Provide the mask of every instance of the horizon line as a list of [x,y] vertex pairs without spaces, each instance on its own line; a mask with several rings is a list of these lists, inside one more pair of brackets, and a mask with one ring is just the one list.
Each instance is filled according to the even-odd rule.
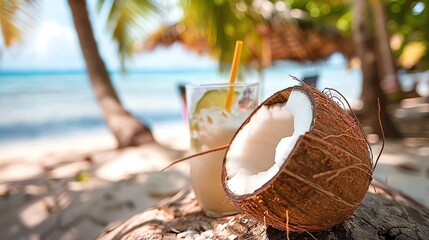
[[[0,69],[0,76],[13,75],[64,75],[71,74],[69,75],[78,74],[87,74],[87,70],[85,68],[75,69],[72,68],[68,69],[51,69],[47,68],[37,69]],[[215,70],[216,72],[218,69],[218,67],[190,67],[188,68],[145,68],[137,69],[139,68],[127,69],[124,72],[120,69],[109,69],[107,73],[111,74],[144,73],[162,73],[185,72],[190,72],[188,71],[197,72],[206,72]]]

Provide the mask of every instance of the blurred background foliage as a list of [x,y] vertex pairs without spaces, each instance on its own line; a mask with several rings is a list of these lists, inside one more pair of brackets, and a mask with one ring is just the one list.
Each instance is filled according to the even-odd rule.
[[[402,67],[409,69],[429,69],[429,54],[426,52],[429,47],[429,29],[427,25],[429,22],[429,12],[428,1],[398,0],[384,0],[383,2],[387,15],[387,23],[388,29],[391,35],[391,47],[395,56]],[[292,9],[299,9],[306,12],[314,20],[327,24],[335,26],[338,30],[347,35],[351,34],[351,23],[352,19],[351,10],[351,1],[343,0],[310,1],[296,0],[290,0],[289,3]]]
[[[196,28],[195,34],[203,35],[207,41],[209,53],[219,60],[220,70],[223,71],[230,67],[236,40],[243,40],[247,46],[252,45],[257,49],[261,49],[260,35],[258,34],[257,27],[263,20],[261,15],[256,12],[254,8],[250,8],[253,1],[249,0],[237,1],[216,0],[212,1],[194,1],[182,0],[180,4],[184,11],[184,15],[182,21],[185,27]],[[245,47],[242,52],[241,63],[247,63],[252,57],[252,53],[248,47]]]
[[[391,46],[396,56],[406,67],[419,70],[429,68],[429,56],[428,52],[429,44],[429,27],[427,26],[429,22],[429,1],[423,1],[397,0],[392,0],[390,1],[385,1],[388,11],[388,26],[392,36],[392,41]],[[412,66],[413,62],[407,60],[408,56],[410,58],[415,58],[416,65]],[[422,59],[418,60],[419,56]]]
[[0,26],[4,44],[7,47],[11,46],[15,42],[21,41],[21,36],[23,31],[30,28],[35,19],[33,16],[37,7],[37,1],[33,0],[0,0]]
[[134,52],[136,42],[140,41],[143,37],[149,33],[146,29],[151,24],[153,19],[159,20],[159,13],[162,11],[156,3],[150,0],[135,0],[121,1],[97,0],[97,8],[98,12],[107,11],[106,24],[106,28],[112,35],[113,40],[118,43],[118,51],[123,70],[125,68],[124,64],[126,59],[131,56]]
[[17,3],[15,3],[12,1],[0,1],[0,21],[2,33],[3,39],[4,37],[4,42],[6,46],[10,46],[14,41],[18,41],[20,37],[21,33],[21,28],[16,25],[13,20],[15,17],[19,8]]
[[[208,36],[211,54],[220,60],[221,69],[227,68],[232,56],[235,40],[242,39],[247,43],[260,46],[260,36],[257,29],[261,24],[265,24],[275,18],[290,22],[294,21],[302,27],[311,27],[317,29],[326,30],[333,27],[347,37],[351,35],[352,11],[352,0],[324,0],[316,1],[294,0],[275,1],[263,0],[241,0],[229,1],[219,0],[202,2],[189,0],[182,0],[181,5],[185,11],[183,20],[186,25],[195,25]],[[399,66],[411,70],[420,70],[429,68],[429,55],[427,51],[429,44],[429,29],[426,25],[429,21],[429,10],[427,1],[391,0],[384,0],[383,2],[387,16],[387,24],[391,39],[391,48]],[[257,52],[244,52],[243,64],[246,64],[246,60],[250,59],[252,54],[261,55]],[[368,19],[367,24],[372,25],[372,20]]]
[[[290,51],[290,46],[285,46],[283,50],[269,45],[273,43],[268,40],[276,37],[286,39],[288,34],[293,37],[292,41],[300,41],[303,45],[296,47],[303,56],[289,57],[293,60],[314,60],[312,56],[308,56],[306,46],[308,35],[303,29],[310,29],[320,35],[331,35],[332,39],[338,40],[338,36],[332,37],[339,32],[334,26],[338,25],[343,30],[345,36],[350,36],[350,21],[351,16],[348,3],[341,1],[323,1],[323,3],[303,1],[285,1],[249,0],[229,1],[219,0],[203,2],[188,0],[183,0],[179,3],[184,12],[181,23],[184,29],[193,29],[192,34],[201,36],[207,40],[207,52],[219,61],[220,70],[225,72],[229,68],[236,40],[243,40],[246,46],[243,51],[241,63],[244,67],[255,67],[260,70],[271,65],[271,60],[276,60],[274,54],[267,55],[267,51],[285,50]],[[285,41],[285,45],[298,45],[289,41]],[[280,37],[279,31],[289,32]],[[186,41],[185,46],[193,44]],[[188,36],[183,38],[193,38]],[[286,56],[284,60],[289,60]]]

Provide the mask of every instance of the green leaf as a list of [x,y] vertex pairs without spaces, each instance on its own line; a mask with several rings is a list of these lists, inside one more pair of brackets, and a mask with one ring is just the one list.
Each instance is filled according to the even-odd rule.
[[146,33],[147,35],[146,28],[158,20],[158,15],[161,10],[152,0],[114,0],[109,4],[110,1],[98,0],[98,8],[99,12],[106,8],[108,12],[107,20],[107,30],[111,33],[112,37],[118,45],[118,53],[123,69],[124,69],[125,60],[135,53],[135,44],[141,41]]

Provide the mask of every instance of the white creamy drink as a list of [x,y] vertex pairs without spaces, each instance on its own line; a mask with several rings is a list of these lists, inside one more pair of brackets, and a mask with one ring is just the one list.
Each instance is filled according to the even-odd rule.
[[[231,204],[222,187],[221,178],[222,165],[224,156],[226,150],[221,150],[197,157],[191,160],[191,182],[198,201],[201,205],[207,215],[213,217],[218,217],[231,214],[237,212],[237,209]],[[202,109],[192,116],[190,124],[191,128],[191,143],[193,151],[200,152],[218,147],[229,143],[237,130],[250,114],[252,110],[248,109],[238,109],[234,108],[229,112],[222,108],[217,107]]]
[[[251,113],[258,106],[258,83],[228,83],[224,84],[186,85],[186,101],[188,106],[191,143],[191,148],[194,153],[199,153],[229,144],[238,129]],[[237,213],[237,210],[227,198],[222,186],[221,178],[223,161],[226,150],[219,150],[193,158],[190,162],[191,167],[190,172],[191,181],[197,200],[205,214],[211,217],[219,217]]]

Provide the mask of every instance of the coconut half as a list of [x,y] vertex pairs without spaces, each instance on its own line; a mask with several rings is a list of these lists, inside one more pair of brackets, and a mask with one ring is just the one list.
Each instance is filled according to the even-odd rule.
[[279,229],[286,230],[286,214],[289,219],[289,229],[297,231],[314,231],[328,228],[346,219],[358,207],[368,188],[372,175],[370,149],[363,131],[358,122],[334,102],[318,90],[307,85],[285,89],[275,94],[259,106],[240,128],[232,140],[225,156],[222,175],[224,189],[231,201],[243,211],[259,220]]
[[313,117],[312,106],[311,102],[303,92],[298,90],[293,90],[288,102],[261,106],[252,117],[251,121],[242,128],[237,134],[231,144],[227,155],[226,168],[229,177],[227,183],[229,190],[235,194],[239,195],[250,194],[254,192],[275,176],[292,150],[299,137],[310,130]]

